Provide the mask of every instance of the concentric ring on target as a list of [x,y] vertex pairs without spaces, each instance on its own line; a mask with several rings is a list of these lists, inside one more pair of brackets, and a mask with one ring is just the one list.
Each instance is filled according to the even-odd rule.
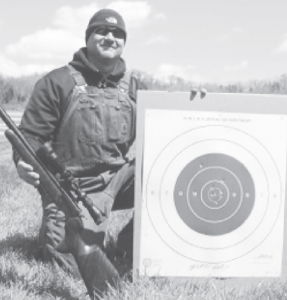
[[[270,233],[277,219],[281,204],[281,183],[277,168],[272,157],[264,146],[255,138],[240,130],[225,126],[204,126],[186,132],[173,139],[160,153],[154,162],[148,175],[145,193],[148,216],[157,234],[167,246],[180,255],[199,262],[218,263],[234,260],[248,253],[262,243]],[[195,218],[197,223],[190,222],[190,218]],[[195,172],[192,168],[196,166],[200,169]],[[216,164],[209,162],[217,160]]]
[[255,194],[254,182],[249,172],[245,166],[237,160],[224,154],[213,153],[201,156],[188,163],[180,173],[175,184],[174,195],[175,206],[180,217],[190,228],[199,233],[210,235],[221,235],[231,232],[241,226],[249,216],[254,206]]
[[[225,180],[214,180],[214,179],[210,181],[205,183],[205,184],[202,188],[201,193],[200,193],[202,201],[205,206],[210,209],[220,209],[225,206],[229,198],[229,191],[224,181]],[[190,194],[193,196],[197,196],[197,191],[193,190]],[[181,194],[181,192],[178,193]]]

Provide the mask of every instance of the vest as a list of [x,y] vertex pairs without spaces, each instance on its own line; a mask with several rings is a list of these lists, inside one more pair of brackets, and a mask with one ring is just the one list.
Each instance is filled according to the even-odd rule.
[[131,79],[131,73],[127,72],[119,81],[116,87],[106,87],[88,86],[80,72],[76,71],[72,66],[68,65],[69,72],[75,83],[71,99],[65,110],[59,130],[56,135],[53,144],[55,151],[63,163],[73,172],[74,176],[97,176],[102,173],[112,169],[117,169],[125,163],[125,156],[135,137],[135,102],[129,97],[129,86]]

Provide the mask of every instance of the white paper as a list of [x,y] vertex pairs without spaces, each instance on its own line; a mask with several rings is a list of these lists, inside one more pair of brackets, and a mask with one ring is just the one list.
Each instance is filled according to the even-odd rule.
[[222,112],[208,112],[156,109],[146,109],[144,133],[142,195],[139,265],[139,273],[155,276],[273,277],[278,277],[281,273],[283,244],[286,158],[287,119],[286,115],[276,115]]

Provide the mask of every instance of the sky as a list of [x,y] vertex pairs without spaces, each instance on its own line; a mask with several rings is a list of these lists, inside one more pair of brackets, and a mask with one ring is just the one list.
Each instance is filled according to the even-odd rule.
[[222,83],[255,80],[275,80],[287,71],[287,0],[165,0],[127,1],[53,0],[0,0],[0,73],[4,76],[16,77],[49,71],[67,64],[78,49],[85,46],[85,31],[89,20],[96,11],[103,8],[111,8],[118,11],[123,17],[126,23],[128,35],[123,55],[128,68],[140,70],[162,79],[173,75],[199,83]]

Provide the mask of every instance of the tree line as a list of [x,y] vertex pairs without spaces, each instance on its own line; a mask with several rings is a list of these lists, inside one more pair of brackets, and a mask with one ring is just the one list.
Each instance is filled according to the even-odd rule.
[[[165,80],[157,78],[152,74],[138,70],[133,70],[133,72],[138,79],[139,85],[137,86],[141,89],[164,91],[190,91],[195,88],[198,89],[205,88],[208,92],[225,93],[244,93],[267,94],[287,94],[287,73],[280,76],[272,80],[252,80],[244,82],[238,82],[222,84],[218,83],[199,83],[190,81],[177,76],[170,76]],[[1,104],[6,104],[25,105],[30,97],[34,86],[38,79],[45,74],[36,75],[24,76],[18,78],[6,77],[0,75],[0,100]]]

